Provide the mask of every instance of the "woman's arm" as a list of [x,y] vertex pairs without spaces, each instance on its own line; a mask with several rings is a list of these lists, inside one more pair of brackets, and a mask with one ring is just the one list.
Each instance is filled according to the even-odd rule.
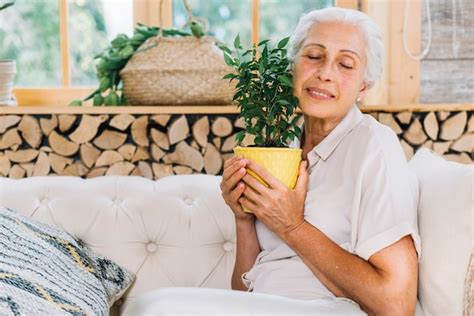
[[364,311],[371,315],[411,315],[415,314],[418,272],[417,255],[411,236],[406,236],[397,242],[379,251],[370,257],[368,261],[350,253],[341,248],[320,231],[309,223],[305,222],[285,236],[281,236],[284,240],[299,256],[324,285],[337,296],[350,298],[358,303]]
[[238,201],[245,189],[246,185],[241,181],[246,173],[245,167],[248,161],[239,156],[235,156],[225,161],[222,179],[220,186],[223,198],[226,203],[234,213],[235,217],[237,242],[236,261],[232,277],[232,289],[246,291],[247,289],[241,279],[241,275],[245,272],[249,271],[253,265],[260,250],[260,246],[257,237],[255,225],[255,216],[249,213],[245,213]]
[[254,264],[257,256],[261,251],[257,237],[254,219],[247,221],[236,219],[237,250],[236,251],[236,260],[232,277],[232,289],[236,290],[247,291],[246,287],[243,283],[241,278],[242,274],[250,270]]
[[308,174],[304,164],[300,167],[298,180],[294,190],[290,190],[259,165],[250,160],[248,167],[258,174],[270,187],[265,186],[248,174],[243,179],[247,185],[240,202],[254,213],[258,219],[287,243],[300,257],[325,286],[337,296],[347,297],[357,302],[363,310],[370,314],[384,314],[409,315],[414,313],[416,302],[417,278],[417,257],[413,242],[410,237],[406,236],[397,242],[373,254],[367,261],[346,251],[335,243],[319,230],[304,220],[304,202],[307,189]]

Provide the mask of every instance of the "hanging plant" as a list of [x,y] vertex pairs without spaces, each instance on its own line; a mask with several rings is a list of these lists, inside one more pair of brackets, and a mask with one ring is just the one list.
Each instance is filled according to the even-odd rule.
[[[151,45],[144,48],[140,48],[145,41],[160,34],[160,28],[146,25],[138,23],[134,31],[134,35],[130,37],[125,34],[120,34],[110,42],[110,45],[102,52],[94,57],[94,61],[99,87],[82,100],[74,100],[69,104],[72,106],[81,106],[83,102],[92,99],[94,106],[128,105],[126,97],[123,92],[123,83],[119,73],[125,66],[131,57],[135,54],[153,47],[156,45]],[[176,29],[163,29],[161,33],[162,37],[179,36],[191,36],[202,37],[204,34],[201,24],[194,20],[189,23],[188,22],[191,32],[187,32]]]
[[[138,23],[134,31],[134,35],[130,38],[125,34],[120,34],[110,42],[110,45],[102,52],[94,57],[94,61],[99,87],[88,96],[82,100],[74,100],[69,104],[72,106],[81,106],[84,101],[92,100],[94,106],[99,106],[128,105],[127,98],[123,91],[123,82],[120,73],[130,59],[133,55],[149,49],[157,45],[153,44],[143,47],[142,46],[148,39],[159,36],[167,37],[182,36],[180,37],[193,36],[200,38],[206,35],[204,31],[205,21],[192,15],[191,9],[187,0],[183,0],[188,16],[188,22],[183,26],[183,30],[189,26],[190,32],[176,29],[163,29]],[[162,0],[160,3],[160,15],[162,11]],[[160,20],[162,21],[164,17],[160,16]]]

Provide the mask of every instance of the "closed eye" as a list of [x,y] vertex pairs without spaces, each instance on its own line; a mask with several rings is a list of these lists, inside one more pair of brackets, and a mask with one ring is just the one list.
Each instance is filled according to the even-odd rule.
[[352,69],[354,68],[341,63],[340,65],[345,68],[348,69]]
[[314,60],[318,60],[322,58],[319,56],[307,56],[309,59]]

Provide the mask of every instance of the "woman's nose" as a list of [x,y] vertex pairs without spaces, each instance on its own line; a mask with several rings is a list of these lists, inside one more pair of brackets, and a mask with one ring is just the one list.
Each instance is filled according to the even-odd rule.
[[322,81],[333,81],[334,79],[334,74],[332,69],[330,63],[325,63],[317,70],[316,74],[318,79],[319,79]]

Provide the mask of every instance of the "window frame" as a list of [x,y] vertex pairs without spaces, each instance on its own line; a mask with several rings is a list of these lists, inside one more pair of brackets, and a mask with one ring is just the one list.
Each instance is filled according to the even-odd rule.
[[[29,88],[15,87],[13,91],[17,99],[20,106],[67,106],[71,100],[78,99],[82,99],[93,91],[96,87],[79,87],[71,85],[71,73],[69,53],[68,12],[68,0],[57,0],[59,3],[59,25],[61,68],[61,86],[52,88]],[[158,14],[161,1],[163,2],[162,9],[163,27],[171,27],[173,23],[173,0],[133,0],[133,17],[134,25],[138,22],[150,25],[160,25],[160,14]],[[252,43],[258,43],[260,35],[260,0],[251,0],[251,33]],[[360,0],[335,0],[335,6],[358,10]]]

